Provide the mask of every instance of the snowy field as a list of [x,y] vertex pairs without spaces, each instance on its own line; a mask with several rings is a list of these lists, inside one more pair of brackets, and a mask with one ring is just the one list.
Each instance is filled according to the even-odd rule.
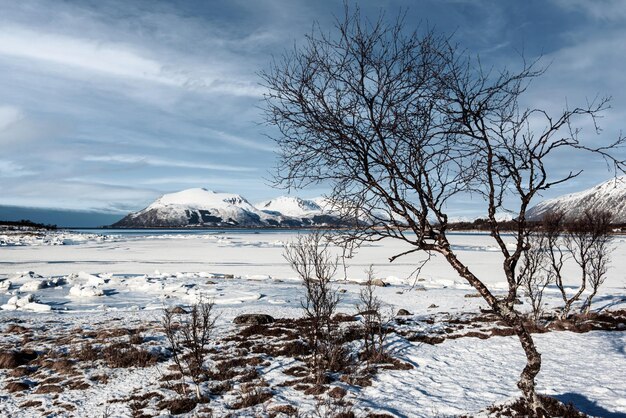
[[[114,230],[107,236],[88,233],[53,232],[44,234],[0,235],[0,348],[33,346],[38,352],[52,350],[68,342],[67,336],[114,329],[141,329],[145,348],[154,351],[164,350],[164,338],[157,330],[165,306],[190,306],[203,294],[214,300],[219,314],[217,334],[225,336],[237,331],[232,318],[243,313],[265,313],[277,318],[301,317],[301,285],[282,256],[284,245],[295,238],[295,232],[206,231],[201,233],[116,234]],[[342,385],[357,417],[379,412],[398,417],[425,417],[473,414],[488,406],[518,397],[515,381],[525,362],[516,337],[458,338],[431,346],[394,333],[387,342],[395,356],[413,367],[408,370],[383,370],[376,375],[371,385],[360,387]],[[388,258],[409,248],[403,243],[387,241],[365,246],[355,256],[339,266],[336,279],[343,296],[339,310],[352,315],[366,270],[372,264],[376,275],[390,285],[376,290],[389,311],[410,310],[413,319],[448,318],[478,312],[487,305],[440,259],[434,257],[417,275],[415,270],[422,258],[411,254],[390,264]],[[544,360],[538,382],[540,392],[571,403],[592,416],[626,418],[626,332],[594,331],[582,334],[565,331],[534,334]],[[132,416],[131,403],[118,401],[132,394],[155,392],[162,397],[169,392],[159,386],[170,363],[166,361],[140,368],[108,368],[99,363],[76,372],[85,384],[50,392],[42,390],[41,377],[19,376],[30,388],[10,393],[6,385],[17,377],[0,368],[0,416]],[[227,394],[207,404],[215,416],[270,416],[275,405],[295,404],[303,414],[315,410],[316,398],[281,384],[286,378],[280,371],[294,365],[295,359],[284,358],[259,364],[256,369],[274,395],[255,407],[238,410],[230,408],[237,396]],[[453,235],[453,243],[460,258],[497,293],[507,287],[499,268],[502,258],[488,235],[468,233]],[[594,301],[593,309],[626,309],[626,238],[616,236],[612,267],[606,283]],[[546,289],[547,307],[560,305],[560,295],[555,287]],[[49,376],[49,385],[71,385],[72,378]],[[150,400],[142,411],[149,415],[164,414]],[[107,379],[95,379],[105,373]]]

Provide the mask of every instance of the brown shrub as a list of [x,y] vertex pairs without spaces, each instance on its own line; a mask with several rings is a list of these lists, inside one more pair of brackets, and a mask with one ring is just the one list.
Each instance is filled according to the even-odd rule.
[[232,388],[232,384],[229,382],[221,382],[217,383],[211,384],[210,391],[212,394],[217,395],[230,391]]
[[255,386],[246,386],[241,390],[240,395],[240,399],[234,404],[232,406],[233,409],[241,409],[246,408],[260,404],[265,402],[273,397],[273,393],[271,391]]
[[112,328],[114,329],[99,330],[96,334],[96,338],[105,341],[109,339],[124,336],[130,335],[133,333],[129,329],[125,328]]
[[342,322],[353,322],[357,321],[357,319],[354,315],[343,313],[338,313],[333,316],[332,320],[339,323]]
[[425,343],[430,345],[434,345],[438,344],[443,343],[445,339],[443,337],[435,336],[422,335],[420,334],[414,334],[416,335],[409,336],[407,339],[412,342],[420,342]]
[[296,417],[298,416],[298,411],[296,408],[291,405],[283,404],[285,405],[276,405],[269,409],[269,416],[270,418],[274,418],[278,416],[279,414]]
[[66,383],[66,386],[71,390],[84,390],[90,388],[91,386],[89,383],[81,379],[76,379]]
[[310,374],[308,368],[301,366],[295,366],[284,370],[283,373],[287,375],[298,377],[304,377]]
[[62,382],[65,379],[63,378],[58,376],[54,376],[46,379],[43,381],[39,383],[42,384],[53,384]]
[[181,373],[179,372],[175,373],[171,373],[163,375],[160,379],[160,381],[170,381],[179,380],[183,377]]
[[30,329],[16,324],[10,324],[4,332],[8,334],[12,333],[17,334],[25,333],[30,331]]
[[30,387],[29,385],[23,382],[17,381],[13,381],[9,383],[5,386],[5,390],[10,393],[19,392],[24,391],[29,389]]
[[34,408],[38,407],[42,405],[42,402],[37,400],[30,400],[20,404],[20,408]]
[[336,386],[331,389],[328,393],[329,396],[336,399],[341,399],[346,396],[347,392],[344,388]]
[[36,369],[31,367],[25,366],[21,366],[19,367],[14,369],[9,372],[9,376],[14,377],[21,377],[29,375],[33,373]]
[[64,389],[60,386],[51,384],[52,385],[43,385],[39,386],[35,392],[36,394],[57,393],[62,393]]
[[299,340],[294,340],[283,344],[260,346],[256,346],[260,348],[259,352],[263,352],[273,357],[283,356],[296,358],[310,354],[312,350],[310,348],[307,344]]
[[74,357],[81,361],[91,362],[95,362],[99,358],[100,350],[95,347],[90,342],[86,344],[81,344],[80,349],[73,352]]
[[[543,406],[550,417],[575,418],[587,418],[589,416],[579,411],[571,404],[566,405],[554,398],[540,395]],[[511,404],[489,407],[488,411],[496,417],[523,416],[530,416],[526,403],[523,399],[519,399]]]
[[97,374],[99,375],[95,375],[91,376],[90,380],[103,384],[104,384],[108,383],[109,379],[109,376],[105,374]]
[[197,404],[197,400],[192,398],[176,398],[174,399],[170,399],[159,402],[158,407],[161,410],[167,410],[173,415],[178,415],[190,412],[195,408]]
[[144,340],[143,336],[139,333],[135,333],[130,336],[129,339],[130,344],[137,345],[143,344]]
[[76,406],[72,404],[56,401],[52,404],[54,405],[64,409],[68,411],[72,411],[76,410]]
[[328,386],[324,385],[313,385],[310,387],[303,391],[307,395],[321,395],[321,394],[326,392],[329,388]]
[[244,383],[250,382],[259,378],[259,374],[257,370],[253,368],[245,371],[239,376],[239,382]]
[[152,353],[146,350],[137,348],[129,343],[116,343],[105,347],[102,351],[104,361],[111,367],[116,368],[145,367],[154,365],[160,360],[159,356]]
[[76,371],[74,367],[75,362],[67,359],[63,359],[59,360],[54,360],[46,361],[44,364],[46,367],[60,374],[71,375],[76,374]]
[[23,350],[19,351],[13,350],[6,351],[0,352],[0,369],[12,369],[24,365],[37,358],[38,354],[33,350]]

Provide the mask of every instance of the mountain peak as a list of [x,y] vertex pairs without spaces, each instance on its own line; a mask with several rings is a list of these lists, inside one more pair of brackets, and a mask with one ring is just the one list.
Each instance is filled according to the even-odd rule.
[[548,213],[557,211],[563,212],[566,217],[570,219],[575,218],[583,214],[586,210],[591,209],[607,210],[615,215],[614,223],[626,223],[626,176],[618,176],[610,179],[604,182],[585,190],[560,196],[556,198],[546,200],[529,209],[527,216],[529,220],[539,220]]
[[298,217],[309,216],[313,214],[322,214],[323,210],[314,200],[307,200],[293,196],[279,196],[279,197],[259,203],[255,205],[257,209],[270,212],[277,212],[287,216]]

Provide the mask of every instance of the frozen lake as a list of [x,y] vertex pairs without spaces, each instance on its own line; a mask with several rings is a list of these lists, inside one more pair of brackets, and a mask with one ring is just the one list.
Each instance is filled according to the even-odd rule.
[[[284,246],[296,238],[298,231],[270,230],[139,230],[82,230],[80,234],[60,231],[53,238],[4,239],[12,245],[0,247],[0,305],[6,305],[11,298],[33,298],[33,309],[0,310],[0,322],[16,321],[33,329],[43,325],[46,335],[63,336],[68,330],[146,324],[154,335],[147,340],[156,347],[163,342],[157,331],[164,306],[193,304],[202,295],[214,300],[219,314],[218,329],[223,336],[233,331],[232,318],[242,313],[266,313],[278,318],[301,317],[302,286],[283,257]],[[373,385],[348,395],[358,411],[376,410],[399,417],[447,415],[476,411],[494,403],[518,396],[514,381],[524,361],[516,337],[462,338],[434,346],[412,343],[395,334],[388,343],[395,356],[414,365],[411,371],[386,371],[377,376]],[[389,257],[411,248],[404,242],[389,240],[363,246],[353,258],[345,259],[345,274],[341,261],[335,278],[337,287],[343,291],[339,311],[353,314],[366,269],[372,264],[376,274],[390,285],[375,290],[391,314],[405,308],[421,319],[434,314],[446,319],[486,307],[481,298],[467,297],[475,293],[440,257],[433,257],[417,275],[414,271],[426,255],[414,254],[389,263]],[[535,336],[544,357],[544,367],[538,379],[539,391],[576,402],[585,411],[599,416],[626,414],[624,332],[591,332],[587,334],[552,332]],[[89,390],[64,392],[63,400],[75,406],[77,415],[102,414],[109,406],[114,416],[129,416],[127,405],[106,403],[112,397],[122,397],[131,391],[148,391],[158,387],[162,373],[158,367],[111,372],[111,383],[92,386]],[[461,232],[450,237],[460,259],[497,294],[507,289],[501,271],[501,256],[490,235]],[[594,308],[625,309],[626,237],[617,236],[607,281],[594,301]],[[0,374],[0,416],[31,416],[19,406],[22,401],[2,391],[7,377]],[[315,401],[293,389],[274,386],[275,402],[290,402],[310,411]],[[272,385],[280,383],[283,375],[275,371],[293,364],[294,359],[279,359],[278,365],[258,370]],[[545,298],[548,307],[561,306],[560,295],[555,287],[547,288]],[[28,392],[27,396],[53,408],[55,397]],[[20,344],[19,335],[0,334],[0,344]],[[219,413],[229,411],[223,399],[210,403]],[[577,272],[570,267],[565,274],[570,285],[576,285]],[[526,302],[519,309],[529,309]],[[586,367],[591,360],[596,366]]]

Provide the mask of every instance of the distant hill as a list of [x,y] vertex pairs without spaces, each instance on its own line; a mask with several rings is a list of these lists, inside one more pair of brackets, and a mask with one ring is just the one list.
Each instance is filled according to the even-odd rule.
[[93,228],[108,225],[120,219],[120,215],[99,212],[56,209],[44,208],[37,208],[13,206],[0,206],[0,220],[7,221],[18,222],[26,219],[34,223],[50,225],[56,225],[60,227],[82,227]]
[[325,210],[315,201],[286,196],[253,205],[243,197],[237,194],[225,193],[220,193],[201,188],[195,188],[164,195],[144,209],[130,214],[111,226],[115,228],[183,227],[295,227],[318,226],[341,226],[341,222],[337,216]]
[[626,224],[626,176],[621,176],[609,180],[584,191],[565,195],[556,198],[543,201],[530,209],[527,213],[527,219],[534,221],[541,220],[544,215],[551,212],[558,211],[563,212],[568,219],[572,219],[582,215],[586,209],[595,209],[611,211],[615,216],[614,223],[619,224]]

